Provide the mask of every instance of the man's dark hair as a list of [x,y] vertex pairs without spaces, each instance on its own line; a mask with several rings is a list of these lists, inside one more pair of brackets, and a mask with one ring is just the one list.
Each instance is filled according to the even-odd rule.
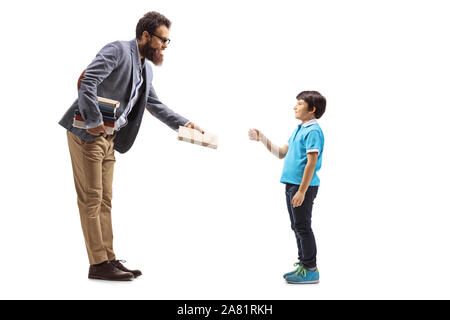
[[297,100],[304,100],[308,105],[308,110],[312,110],[314,106],[316,109],[314,113],[316,119],[319,119],[324,113],[326,109],[326,101],[325,97],[320,94],[319,92],[315,91],[302,91],[301,93],[296,96]]
[[157,12],[153,11],[145,14],[138,22],[136,28],[136,38],[141,41],[142,34],[145,30],[146,31],[150,34],[154,33],[156,29],[162,25],[164,25],[168,28],[170,28],[171,24],[170,20],[169,20],[163,15]]

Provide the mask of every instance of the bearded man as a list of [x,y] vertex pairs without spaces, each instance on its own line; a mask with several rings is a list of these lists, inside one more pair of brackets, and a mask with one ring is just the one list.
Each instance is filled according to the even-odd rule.
[[[153,74],[151,65],[145,60],[150,60],[156,65],[162,65],[164,57],[163,52],[169,44],[169,31],[171,23],[165,16],[156,12],[149,12],[140,19],[136,28],[136,38],[130,41],[118,41],[110,43],[103,47],[82,75],[79,81],[78,98],[67,111],[59,123],[66,129],[81,222],[90,265],[87,278],[118,281],[130,280],[143,274],[138,270],[128,270],[116,257],[113,248],[113,237],[111,217],[111,210],[113,171],[115,161],[114,150],[123,153],[127,152],[133,144],[139,130],[145,108],[154,116],[174,130],[184,125],[204,133],[198,126],[171,110],[159,100],[152,85]],[[118,101],[121,105],[117,108],[113,134],[107,135],[97,96]],[[76,111],[80,113],[87,129],[76,128],[72,125]]]

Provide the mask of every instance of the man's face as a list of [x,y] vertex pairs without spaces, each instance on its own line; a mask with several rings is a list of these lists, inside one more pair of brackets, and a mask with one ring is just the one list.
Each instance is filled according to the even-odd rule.
[[147,59],[151,61],[156,65],[161,65],[163,62],[164,56],[162,52],[164,50],[167,48],[167,44],[163,41],[169,39],[169,30],[166,26],[162,25],[158,27],[152,35],[145,31],[143,34],[143,41],[145,38],[145,42],[141,49],[141,54]]
[[314,108],[312,111],[308,110],[308,104],[302,99],[298,100],[297,99],[297,103],[294,107],[295,114],[295,118],[303,121],[308,120],[311,114],[314,113]]

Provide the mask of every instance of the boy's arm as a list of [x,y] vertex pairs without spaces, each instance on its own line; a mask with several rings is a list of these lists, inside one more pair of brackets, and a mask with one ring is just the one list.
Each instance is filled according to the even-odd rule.
[[318,157],[319,152],[311,152],[307,154],[307,162],[303,175],[302,181],[300,186],[298,190],[294,196],[292,200],[292,204],[294,208],[297,207],[301,206],[304,200],[305,196],[305,194],[308,188],[314,174],[315,169]]
[[282,159],[286,156],[288,149],[288,145],[285,145],[281,148],[271,142],[263,133],[256,129],[250,129],[248,133],[249,137],[250,140],[259,141],[261,141],[266,147],[268,151],[269,151],[278,158]]

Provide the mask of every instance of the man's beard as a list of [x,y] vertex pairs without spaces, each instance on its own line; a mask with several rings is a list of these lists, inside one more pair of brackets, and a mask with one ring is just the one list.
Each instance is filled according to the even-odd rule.
[[161,54],[161,50],[155,49],[150,46],[150,42],[146,42],[141,48],[141,54],[147,59],[151,61],[156,65],[158,66],[162,64],[163,62],[163,55]]

